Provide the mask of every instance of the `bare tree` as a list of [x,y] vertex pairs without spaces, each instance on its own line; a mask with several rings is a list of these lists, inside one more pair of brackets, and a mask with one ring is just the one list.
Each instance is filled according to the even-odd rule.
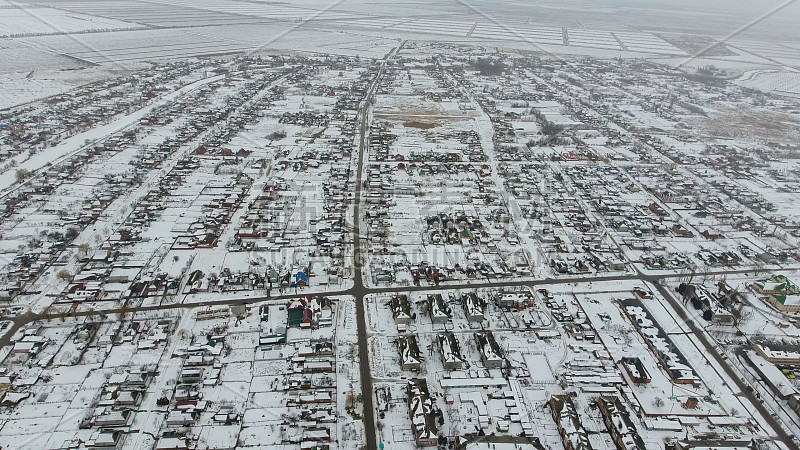
[[58,279],[65,281],[70,281],[72,278],[72,274],[66,269],[61,269],[63,270],[59,271],[57,275]]
[[17,169],[15,173],[15,177],[17,182],[22,182],[26,180],[30,175],[30,171],[26,169]]

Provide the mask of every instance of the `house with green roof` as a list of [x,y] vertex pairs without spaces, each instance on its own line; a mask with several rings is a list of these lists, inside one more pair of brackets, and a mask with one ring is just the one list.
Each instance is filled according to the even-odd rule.
[[768,303],[776,309],[783,312],[800,312],[800,288],[784,275],[775,275],[767,279],[755,282],[751,286],[757,293],[765,295]]
[[775,275],[770,278],[755,282],[752,286],[755,291],[762,294],[768,294],[793,295],[800,294],[800,289],[784,275]]

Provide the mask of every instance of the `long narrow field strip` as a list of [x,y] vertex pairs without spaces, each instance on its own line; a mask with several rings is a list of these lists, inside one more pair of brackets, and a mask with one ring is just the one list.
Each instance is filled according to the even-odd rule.
[[140,24],[86,14],[78,14],[51,8],[5,8],[0,15],[0,37],[20,36],[42,34],[58,34],[105,30],[113,30],[141,28]]
[[352,13],[322,9],[318,10],[271,4],[263,4],[225,0],[207,0],[200,4],[191,0],[154,0],[158,4],[201,9],[218,13],[223,13],[290,21],[309,20],[340,20],[361,17]]
[[[791,44],[774,43],[776,44],[746,40],[732,39],[729,44],[736,47],[754,54],[772,58],[779,58],[800,59],[800,49],[796,49],[786,46]],[[794,43],[794,45],[800,48],[800,43]]]
[[223,11],[214,11],[196,8],[193,4],[184,6],[138,2],[111,2],[99,1],[97,2],[66,2],[52,3],[59,8],[85,14],[92,14],[140,24],[162,27],[173,27],[233,24],[263,21],[266,18],[233,14]]
[[570,38],[570,45],[581,46],[614,50],[619,50],[622,48],[619,44],[609,32],[580,29],[572,29],[569,34]]

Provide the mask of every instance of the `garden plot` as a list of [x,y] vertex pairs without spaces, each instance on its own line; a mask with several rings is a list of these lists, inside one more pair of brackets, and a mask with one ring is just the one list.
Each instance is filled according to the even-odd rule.
[[538,43],[563,45],[563,33],[561,28],[542,26],[532,26],[514,25],[507,27],[500,27],[494,24],[488,24],[480,23],[472,34],[472,37],[505,40],[509,39],[514,40],[530,41]]
[[[667,178],[675,179],[675,175],[660,174],[655,171],[635,177],[651,192],[653,198],[643,200],[650,205],[648,213],[653,215],[655,227],[662,227],[660,232],[654,228],[654,232],[663,236],[665,231],[674,239],[666,238],[661,240],[672,252],[678,247],[689,250],[687,254],[697,258],[699,263],[712,267],[729,266],[745,266],[757,263],[758,259],[770,249],[783,250],[786,244],[765,230],[761,216],[771,207],[764,199],[769,198],[779,201],[783,198],[790,200],[764,181],[769,175],[755,177],[751,175],[732,177],[728,174],[723,174],[712,168],[704,168],[699,179],[692,176],[685,179],[686,186],[691,186],[691,190],[687,191],[679,183],[669,184],[663,189],[651,188]],[[709,190],[719,189],[720,193],[700,201],[691,200],[689,196],[682,202],[680,192],[693,193],[699,184]],[[726,201],[738,203],[740,209],[734,215],[729,208],[723,208],[723,195],[729,197]],[[640,201],[639,207],[645,210],[646,204]],[[785,205],[785,210],[791,210],[791,205]],[[692,242],[697,247],[691,250]],[[706,256],[710,252],[713,258]]]
[[[755,193],[755,195],[768,200],[774,207],[774,214],[786,217],[789,221],[794,216],[794,212],[800,208],[800,199],[797,195],[800,190],[797,185],[787,181],[784,177],[776,173],[785,164],[776,162],[769,167],[761,170],[757,169],[752,171],[746,178],[741,178],[736,181],[744,190]],[[778,175],[779,181],[773,174]]]
[[623,113],[630,116],[629,120],[637,125],[647,129],[670,129],[674,124],[669,120],[665,118],[659,117],[654,114],[644,110],[640,105],[629,103],[624,101],[614,106]]
[[763,92],[773,92],[790,94],[795,96],[800,95],[800,76],[795,72],[782,72],[771,70],[760,70],[758,71],[751,71],[744,74],[741,79],[737,80],[737,84],[752,89],[757,89]]
[[763,57],[787,63],[791,63],[800,59],[797,49],[787,46],[792,44],[776,43],[769,43],[744,39],[739,39],[735,38],[726,43],[734,48],[742,50],[759,57]]
[[372,28],[401,31],[414,32],[423,32],[433,34],[460,36],[467,36],[474,25],[474,22],[448,21],[433,19],[422,19],[399,18],[390,20],[380,19],[356,19],[350,22],[355,26],[367,28]]
[[657,36],[651,34],[635,33],[621,31],[615,32],[615,36],[620,39],[627,49],[631,51],[635,51],[660,54],[666,54],[685,55],[686,52],[670,44]]
[[[552,271],[563,274],[577,275],[591,273],[625,271],[628,263],[617,250],[615,244],[606,236],[602,235],[604,213],[598,209],[606,207],[602,201],[586,199],[592,197],[599,199],[608,184],[603,178],[607,175],[581,165],[565,165],[559,168],[554,165],[549,167],[538,165],[536,171],[525,170],[526,164],[504,163],[501,168],[507,190],[514,194],[522,211],[523,224],[521,234],[530,236],[536,243],[531,251],[540,252],[543,262],[549,262]],[[585,194],[573,195],[582,190]]]
[[595,31],[580,29],[569,29],[568,33],[569,39],[569,45],[574,46],[585,46],[595,48],[600,48],[612,50],[621,50],[623,49],[612,33],[604,31]]
[[697,140],[677,137],[666,134],[660,134],[657,137],[661,142],[664,147],[668,147],[670,151],[676,153],[685,159],[686,162],[696,163],[700,161],[700,157],[706,149],[705,145],[701,142]]
[[352,116],[331,120],[330,116],[336,113],[337,98],[329,94],[344,89],[359,77],[358,69],[336,73],[325,71],[313,74],[316,87],[312,90],[289,85],[281,98],[275,99],[261,119],[231,141],[231,146],[247,155],[237,158],[238,164],[255,181],[219,241],[232,252],[244,252],[239,255],[229,254],[228,259],[237,260],[250,255],[244,266],[230,266],[232,270],[246,270],[250,262],[271,266],[282,272],[297,266],[330,268],[334,272],[320,271],[314,282],[320,284],[339,283],[336,267],[342,267],[342,258],[347,251],[343,239],[343,221],[349,213],[345,205],[352,195],[347,188],[354,161],[351,157]]
[[37,52],[27,47],[26,52],[27,57],[22,62],[11,45],[0,48],[0,58],[4,61],[13,61],[17,64],[24,62],[36,66],[37,73],[32,76],[30,71],[35,69],[31,66],[26,72],[24,67],[4,68],[1,62],[0,67],[4,69],[0,76],[0,109],[4,109],[68,91],[76,87],[76,85],[83,84],[106,76],[99,70],[80,70],[80,75],[67,71],[54,72],[47,69],[48,63],[58,62],[60,58],[54,58],[44,61],[38,61]]
[[[263,158],[266,154],[262,149],[257,153],[241,148],[234,160],[209,158],[199,154],[195,157],[184,157],[170,173],[169,194],[159,197],[156,203],[159,214],[155,215],[145,209],[147,216],[138,215],[129,217],[130,222],[135,228],[140,242],[134,244],[133,252],[139,255],[151,271],[180,279],[185,273],[194,258],[194,254],[165,253],[162,246],[174,239],[173,246],[184,247],[182,238],[208,225],[208,206],[220,202],[223,207],[220,212],[227,208],[230,212],[226,214],[213,216],[217,227],[224,226],[237,211],[236,204],[242,201],[242,196],[247,194],[253,178],[238,175],[239,171],[227,169],[225,165],[240,165],[246,169],[257,158]],[[156,136],[169,140],[171,133],[183,133],[184,128],[195,126],[196,120],[175,121],[172,125],[149,137],[149,151],[160,152],[166,144],[157,144]],[[240,90],[238,85],[228,83],[210,102],[212,107],[225,107],[224,99]],[[226,227],[216,237],[227,242],[233,234],[234,227]],[[236,264],[235,270],[249,270],[249,261],[245,260],[244,265]],[[185,153],[195,147],[190,144],[182,146],[180,151]],[[224,205],[232,195],[240,197],[228,205]],[[256,153],[251,160],[241,156]],[[225,131],[213,130],[218,136]],[[260,171],[250,171],[255,177]],[[214,241],[209,241],[206,245],[214,246]],[[149,199],[148,206],[153,205],[153,199]],[[118,239],[125,239],[125,235],[121,235]],[[122,158],[131,156],[123,153]],[[129,206],[136,207],[135,201]],[[123,215],[127,208],[123,205]],[[187,167],[194,169],[186,172]],[[147,218],[143,223],[141,217]],[[164,180],[158,182],[163,185]]]
[[77,218],[90,200],[103,195],[101,187],[106,184],[106,172],[110,176],[128,171],[131,167],[126,164],[134,157],[132,148],[128,148],[110,157],[105,156],[92,161],[82,174],[60,185],[54,189],[53,194],[43,198],[41,203],[35,203],[23,210],[21,215],[9,217],[3,222],[4,236],[4,243],[7,249],[16,241],[16,246],[35,241],[43,237],[41,233],[47,234],[55,231],[63,235],[71,228],[78,229],[78,222],[71,222],[70,217]]

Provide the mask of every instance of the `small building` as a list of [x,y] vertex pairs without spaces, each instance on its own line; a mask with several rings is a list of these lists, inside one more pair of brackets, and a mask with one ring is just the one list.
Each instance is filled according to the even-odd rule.
[[122,430],[101,430],[87,446],[91,448],[117,448],[125,434]]
[[533,295],[529,292],[516,292],[510,293],[506,292],[501,294],[497,299],[498,305],[502,308],[521,310],[533,305]]
[[331,403],[333,399],[330,391],[321,391],[319,390],[308,393],[300,394],[297,399],[299,403],[304,404],[309,403]]
[[114,403],[115,406],[137,406],[141,403],[143,395],[142,396],[142,391],[125,390],[117,393]]
[[200,321],[218,319],[229,318],[231,314],[229,306],[222,306],[224,307],[211,308],[213,307],[206,308],[199,310],[195,313],[195,317],[197,321]]
[[166,425],[172,427],[181,427],[191,425],[194,421],[194,419],[190,413],[178,410],[174,410],[169,413],[166,419]]
[[800,366],[800,352],[798,350],[796,345],[787,345],[782,343],[767,341],[764,341],[753,344],[753,349],[763,358],[773,364],[779,365]]
[[302,373],[328,373],[333,372],[334,368],[332,362],[327,360],[315,360],[313,361],[305,360],[302,365]]
[[623,357],[619,362],[623,367],[625,371],[635,384],[646,384],[651,382],[651,377],[640,358],[636,357]]
[[198,367],[199,368],[188,368],[184,369],[181,373],[181,381],[184,383],[194,383],[202,381],[204,372],[203,369]]
[[331,301],[328,297],[317,295],[306,295],[299,299],[289,301],[287,305],[288,314],[287,323],[288,327],[312,328],[331,325],[332,316]]
[[117,427],[124,427],[130,424],[133,416],[131,410],[123,410],[105,411],[105,412],[96,416],[93,424],[98,427],[112,428]]

